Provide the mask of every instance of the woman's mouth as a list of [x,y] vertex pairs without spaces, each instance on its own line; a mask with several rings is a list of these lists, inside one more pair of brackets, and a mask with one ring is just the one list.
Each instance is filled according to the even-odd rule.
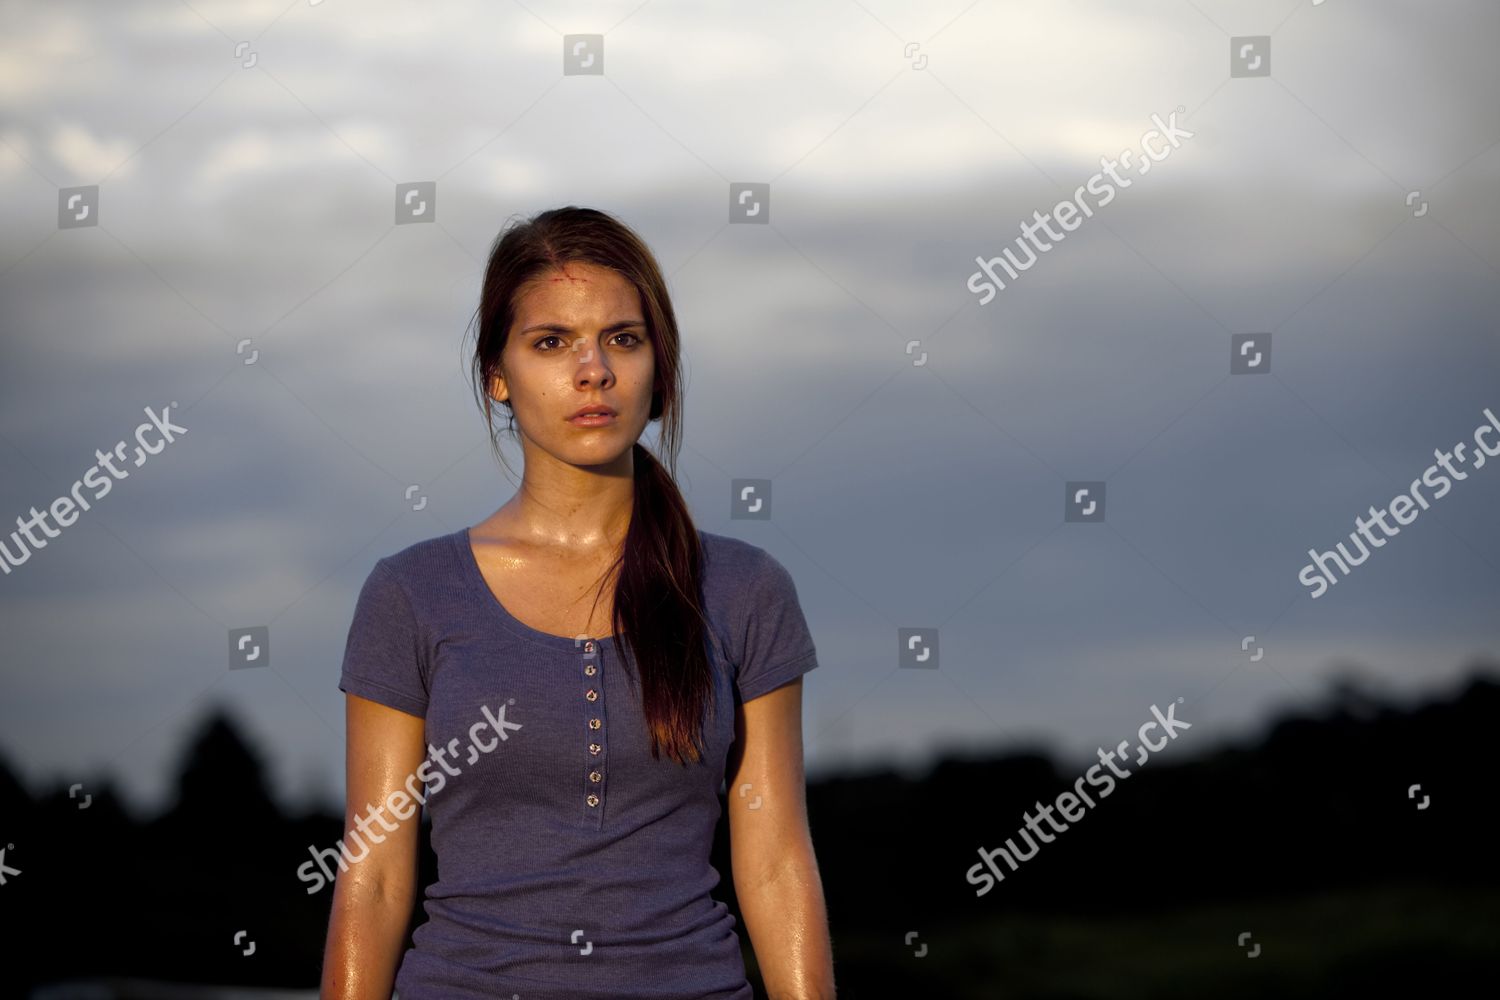
[[615,422],[616,416],[612,411],[605,409],[603,410],[592,410],[579,413],[569,418],[569,422],[577,426],[588,427],[606,426]]

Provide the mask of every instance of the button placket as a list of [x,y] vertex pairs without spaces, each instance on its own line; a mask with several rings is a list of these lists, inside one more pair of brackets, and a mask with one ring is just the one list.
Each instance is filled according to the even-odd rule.
[[599,807],[602,803],[603,757],[605,747],[604,728],[605,711],[602,703],[603,687],[599,678],[599,644],[592,638],[581,643],[583,663],[582,698],[590,707],[585,716],[588,733],[584,800],[586,811],[594,813],[594,824],[596,828],[602,823]]

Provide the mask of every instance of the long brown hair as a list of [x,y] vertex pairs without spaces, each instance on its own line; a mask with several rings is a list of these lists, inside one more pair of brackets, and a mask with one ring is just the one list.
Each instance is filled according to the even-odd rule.
[[[641,697],[655,759],[663,750],[678,763],[702,759],[701,737],[704,711],[712,708],[712,677],[705,644],[707,627],[702,605],[700,539],[674,476],[681,435],[679,332],[665,282],[654,256],[637,234],[611,215],[594,209],[571,206],[550,209],[507,227],[492,244],[477,313],[478,329],[472,363],[475,392],[491,432],[491,447],[503,464],[493,421],[492,377],[503,372],[501,357],[515,316],[514,299],[520,286],[543,272],[573,262],[586,262],[615,270],[633,284],[640,294],[655,359],[655,383],[649,419],[660,420],[659,446],[666,457],[666,466],[639,442],[633,444],[633,509],[622,552],[609,569],[619,567],[613,603],[613,633],[624,637],[630,646],[641,682]],[[514,413],[507,399],[505,404],[514,429]]]

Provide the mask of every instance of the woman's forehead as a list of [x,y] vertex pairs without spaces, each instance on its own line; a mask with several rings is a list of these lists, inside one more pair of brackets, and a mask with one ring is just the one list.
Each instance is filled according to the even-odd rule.
[[517,292],[516,310],[518,318],[525,318],[528,314],[546,312],[549,319],[571,314],[579,318],[597,318],[610,313],[610,321],[626,317],[611,315],[622,310],[639,311],[641,298],[632,284],[617,272],[598,266],[574,262],[563,266],[547,270],[524,284]]

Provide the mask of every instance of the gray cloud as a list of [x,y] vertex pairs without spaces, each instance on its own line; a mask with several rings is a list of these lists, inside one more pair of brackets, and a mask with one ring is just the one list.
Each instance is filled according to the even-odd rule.
[[[1384,504],[1499,401],[1496,22],[1489,5],[1160,3],[1126,11],[1101,3],[843,7],[617,4],[581,16],[561,7],[353,5],[114,4],[87,11],[10,3],[0,66],[0,219],[0,508],[20,514],[59,495],[150,406],[178,400],[188,432],[1,584],[7,648],[0,750],[34,782],[110,770],[143,802],[163,795],[178,741],[209,700],[227,701],[264,743],[288,799],[336,787],[341,774],[340,656],[356,589],[375,557],[485,516],[514,488],[491,461],[465,376],[464,338],[487,245],[508,218],[566,202],[606,207],[640,230],[669,272],[689,364],[688,445],[679,471],[702,526],[763,544],[792,568],[826,665],[808,679],[809,766],[922,761],[939,747],[1036,737],[1078,753],[1131,729],[1149,704],[1187,696],[1207,742],[1250,730],[1274,705],[1305,700],[1348,660],[1396,686],[1443,684],[1469,659],[1497,655],[1500,471],[1480,470],[1320,600],[1295,581],[1309,547],[1331,548],[1370,504]],[[1179,104],[1196,135],[982,307],[964,285],[970,273],[1145,130]],[[271,622],[273,671],[226,671],[226,629]],[[561,32],[606,31],[606,77],[560,76]],[[941,627],[941,671],[896,671],[894,634],[897,626]],[[774,522],[729,521],[728,477],[774,477]],[[392,227],[395,182],[437,179],[439,225]],[[1228,35],[1274,32],[1272,78],[1229,79]],[[772,226],[726,226],[729,181],[770,180]],[[1061,524],[1064,481],[1107,479],[1106,525]],[[1273,375],[1227,377],[1230,334],[1273,330]],[[101,183],[100,228],[56,230],[57,187]],[[1252,665],[1238,647],[1252,633],[1268,651]],[[406,510],[409,483],[430,497],[422,513]],[[241,70],[232,55],[248,39],[258,65]],[[250,367],[235,352],[243,337],[261,354]]]

